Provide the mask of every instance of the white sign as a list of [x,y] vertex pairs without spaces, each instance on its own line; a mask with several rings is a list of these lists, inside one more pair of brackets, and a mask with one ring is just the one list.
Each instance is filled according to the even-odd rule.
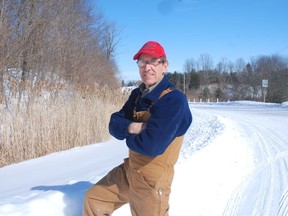
[[262,80],[262,86],[263,88],[267,88],[268,86],[268,80]]

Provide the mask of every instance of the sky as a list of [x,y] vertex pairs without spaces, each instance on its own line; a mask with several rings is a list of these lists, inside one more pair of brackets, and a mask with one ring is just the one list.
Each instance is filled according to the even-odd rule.
[[200,55],[207,54],[212,57],[215,65],[223,58],[233,61],[240,58],[247,62],[253,57],[261,55],[275,55],[288,56],[288,0],[282,0],[176,0],[144,0],[146,1],[129,0],[121,1],[117,0],[97,0],[98,7],[100,7],[108,21],[116,23],[120,32],[120,40],[116,53],[116,59],[120,72],[121,78],[125,80],[139,80],[138,68],[136,64],[132,59],[134,55],[142,46],[146,42],[152,40],[159,42],[165,49],[169,62],[169,72],[183,72],[183,67],[187,59],[199,60]]
[[[205,216],[228,216],[259,215],[263,216],[280,215],[288,215],[288,149],[287,145],[288,139],[287,127],[288,123],[288,101],[282,104],[274,104],[246,101],[210,103],[190,103],[190,108],[193,115],[193,122],[185,136],[178,162],[175,166],[175,172],[170,199],[170,216],[182,215]],[[0,216],[77,216],[81,215],[84,194],[92,185],[103,177],[111,169],[121,163],[128,154],[128,149],[125,142],[110,138],[110,140],[51,154],[8,166],[0,168]],[[128,204],[115,211],[114,216],[131,216]],[[271,122],[278,122],[272,125]]]

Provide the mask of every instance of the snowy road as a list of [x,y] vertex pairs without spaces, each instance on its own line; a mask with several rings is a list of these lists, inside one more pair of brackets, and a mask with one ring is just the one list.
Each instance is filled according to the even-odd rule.
[[231,216],[232,215],[256,215],[254,216],[288,215],[288,129],[288,111],[279,109],[260,109],[256,107],[241,109],[241,107],[225,106],[218,107],[206,106],[200,109],[236,121],[242,134],[242,137],[246,137],[247,141],[254,150],[255,163],[255,167],[247,178],[243,179],[241,183],[234,192],[227,205],[223,215]]
[[[255,102],[229,102],[231,103],[203,104],[190,104],[193,115],[193,122],[185,137],[179,160],[175,167],[176,174],[173,182],[170,203],[170,216],[182,215],[189,216],[288,216],[288,104],[284,108],[277,104],[266,104]],[[123,157],[127,157],[127,148],[124,141],[113,140],[72,149],[0,168],[0,216],[81,216],[82,204],[85,191],[101,178],[112,168],[123,161]],[[130,215],[129,205],[126,205],[114,212],[113,216],[126,216]]]

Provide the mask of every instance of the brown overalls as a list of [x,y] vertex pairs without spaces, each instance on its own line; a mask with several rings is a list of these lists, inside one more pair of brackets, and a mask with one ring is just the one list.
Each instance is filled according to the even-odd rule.
[[[135,216],[168,216],[169,204],[169,197],[171,190],[171,186],[174,174],[174,166],[177,161],[183,140],[184,136],[175,138],[162,155],[155,157],[150,157],[139,154],[129,149],[129,158],[124,159],[124,163],[113,169],[103,178],[87,191],[84,202],[83,212],[83,216],[101,216],[113,214],[113,211],[125,204],[129,202],[132,215]],[[150,110],[135,113],[134,120],[138,122],[147,122],[151,115]],[[163,91],[160,97],[172,90],[167,89]]]

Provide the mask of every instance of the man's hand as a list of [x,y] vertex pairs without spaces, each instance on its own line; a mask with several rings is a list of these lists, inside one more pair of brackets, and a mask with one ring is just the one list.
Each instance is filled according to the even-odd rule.
[[131,123],[128,127],[128,133],[133,134],[140,134],[146,127],[146,123],[140,122],[141,123],[137,122],[135,122]]

